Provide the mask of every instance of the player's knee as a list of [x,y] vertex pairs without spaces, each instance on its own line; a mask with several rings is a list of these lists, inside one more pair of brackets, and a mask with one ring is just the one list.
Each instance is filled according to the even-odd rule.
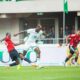
[[38,47],[34,49],[36,53],[40,54],[40,49]]
[[23,54],[19,54],[21,60],[25,59],[24,58]]

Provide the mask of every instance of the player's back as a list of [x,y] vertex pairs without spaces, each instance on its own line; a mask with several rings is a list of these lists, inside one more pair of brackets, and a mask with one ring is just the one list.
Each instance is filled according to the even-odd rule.
[[14,49],[14,45],[10,38],[8,37],[10,36],[6,36],[5,41],[5,43],[9,52]]
[[71,40],[70,41],[70,45],[74,46],[75,47],[76,47],[80,40],[80,36],[77,35],[77,34],[74,34],[70,35]]

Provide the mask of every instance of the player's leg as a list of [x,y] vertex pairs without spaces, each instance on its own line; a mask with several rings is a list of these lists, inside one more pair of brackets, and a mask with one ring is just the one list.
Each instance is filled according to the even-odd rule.
[[[24,50],[23,54],[19,53],[20,59],[23,60],[28,61],[26,62],[31,63],[31,61],[25,57],[25,56],[27,52],[25,51]],[[25,54],[25,52],[26,52],[26,53]]]
[[41,52],[39,48],[40,47],[36,47],[34,50],[37,54],[37,58],[40,58],[40,54]]
[[66,63],[72,56],[72,54],[70,54],[66,57],[65,62]]
[[43,66],[41,64],[40,60],[41,56],[41,52],[39,48],[40,47],[35,47],[34,50],[36,52],[37,56],[37,62],[36,63],[37,69],[43,68]]
[[78,49],[77,48],[75,51],[76,55],[75,60],[76,64],[78,59],[79,53]]
[[66,57],[65,62],[65,63],[71,58],[75,51],[75,48],[73,46],[69,46],[69,48],[70,54]]
[[20,64],[19,55],[18,53],[15,49],[10,52],[10,56],[13,62],[14,60],[15,62],[10,64],[10,66],[15,66],[19,64]]

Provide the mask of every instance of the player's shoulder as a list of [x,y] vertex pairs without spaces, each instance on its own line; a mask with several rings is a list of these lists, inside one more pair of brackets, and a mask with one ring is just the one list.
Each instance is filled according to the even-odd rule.
[[68,35],[72,37],[77,36],[76,34],[69,34],[71,35]]
[[35,28],[29,28],[31,29],[26,29],[29,30],[35,30]]
[[43,33],[43,30],[40,30],[39,33]]
[[10,37],[8,36],[6,36],[5,39],[10,39]]
[[31,28],[26,30],[28,31],[26,32],[34,32],[35,30],[35,28]]

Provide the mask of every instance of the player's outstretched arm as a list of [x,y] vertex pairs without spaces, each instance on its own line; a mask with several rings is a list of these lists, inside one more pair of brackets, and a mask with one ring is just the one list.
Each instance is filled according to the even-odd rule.
[[14,43],[15,46],[17,46],[25,43],[23,42],[19,42],[21,43]]
[[13,35],[16,36],[20,34],[22,34],[27,31],[25,30],[20,32]]
[[4,41],[6,39],[4,38],[0,40],[0,42]]

